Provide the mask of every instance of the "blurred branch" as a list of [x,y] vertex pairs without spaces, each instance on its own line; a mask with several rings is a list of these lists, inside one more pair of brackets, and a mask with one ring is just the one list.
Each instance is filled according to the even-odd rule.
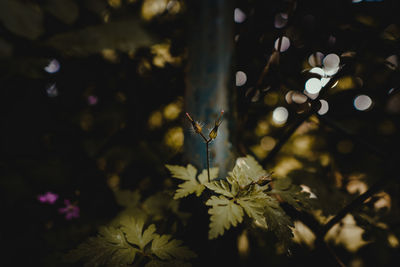
[[381,189],[385,182],[385,179],[379,179],[376,183],[369,188],[366,192],[360,195],[346,206],[342,209],[330,220],[324,225],[321,232],[319,233],[320,237],[324,237],[327,232],[337,223],[347,215],[345,214],[347,214],[356,209],[363,204],[364,201],[370,197],[375,193]]

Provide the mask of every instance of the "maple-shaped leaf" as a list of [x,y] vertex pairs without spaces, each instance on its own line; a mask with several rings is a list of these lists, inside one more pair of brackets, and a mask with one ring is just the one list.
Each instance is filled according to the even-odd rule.
[[172,239],[170,235],[155,235],[151,247],[151,252],[155,255],[162,260],[167,260],[169,261],[175,259],[184,260],[196,257],[196,254],[186,247],[182,245],[183,241]]
[[127,243],[123,232],[119,229],[111,227],[102,227],[99,232],[99,236],[90,238],[75,249],[71,251],[65,256],[66,260],[71,262],[84,261],[86,266],[90,267],[93,266],[100,266],[104,265],[111,266],[127,266],[133,263],[138,250]]
[[[199,197],[205,188],[204,184],[208,182],[208,175],[207,170],[203,170],[201,174],[200,174],[196,180],[197,169],[190,164],[188,164],[187,167],[184,167],[176,165],[166,165],[173,177],[185,181],[185,182],[178,185],[179,189],[177,189],[175,194],[174,199],[184,198],[190,194],[194,193]],[[210,168],[210,180],[215,179],[218,175],[218,168]]]
[[266,228],[267,228],[267,226],[264,214],[265,210],[265,206],[267,205],[267,200],[268,196],[264,193],[260,191],[253,191],[248,194],[248,195],[241,197],[237,199],[237,203],[243,208],[248,216],[256,221],[261,225]]
[[290,178],[278,178],[273,180],[273,189],[268,194],[275,194],[279,196],[282,200],[286,202],[290,205],[299,210],[304,209],[310,209],[314,205],[313,201],[310,197],[309,193],[302,191],[301,187],[293,184]]
[[193,165],[189,164],[185,167],[177,165],[170,165],[166,164],[167,169],[171,172],[172,177],[179,179],[188,181],[197,179],[196,178],[197,170]]
[[144,225],[144,221],[139,219],[140,220],[136,220],[132,217],[128,217],[130,218],[126,218],[125,217],[123,221],[121,221],[121,226],[122,224],[121,230],[125,233],[127,241],[131,243],[132,244],[136,245],[141,249],[143,250],[146,245],[151,242],[155,235],[154,233],[156,229],[155,225],[151,224],[147,229],[143,231]]
[[237,227],[237,224],[242,222],[244,213],[242,208],[238,204],[234,203],[234,200],[227,199],[226,197],[221,195],[222,196],[212,196],[205,204],[211,207],[208,212],[211,216],[210,221],[209,239],[213,239],[218,237],[218,235],[223,235],[224,231],[229,229],[232,225]]
[[236,183],[231,184],[227,182],[229,181],[223,180],[216,180],[218,181],[213,181],[209,183],[206,183],[205,186],[216,193],[221,194],[227,197],[234,198],[237,194],[239,190],[238,184]]
[[246,157],[242,157],[238,158],[232,172],[229,172],[229,176],[238,183],[240,187],[244,187],[252,183],[258,182],[261,177],[268,176],[268,174],[256,160],[252,156],[248,155]]
[[292,241],[293,235],[291,227],[295,226],[290,218],[284,211],[280,206],[277,200],[267,195],[265,210],[264,215],[269,229],[274,232],[280,241],[286,246]]

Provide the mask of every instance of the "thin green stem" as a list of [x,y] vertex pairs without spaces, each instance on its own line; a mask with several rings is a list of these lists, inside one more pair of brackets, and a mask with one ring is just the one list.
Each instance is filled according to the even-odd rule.
[[207,170],[208,178],[208,182],[210,182],[210,174],[209,159],[209,149],[208,145],[210,141],[209,139],[207,142],[206,140],[206,146],[207,162]]

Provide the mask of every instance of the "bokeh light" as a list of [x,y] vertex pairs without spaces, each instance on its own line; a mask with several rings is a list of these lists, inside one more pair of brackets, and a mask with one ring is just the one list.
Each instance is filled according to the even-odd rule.
[[181,102],[174,102],[169,104],[164,108],[163,113],[164,117],[168,120],[173,120],[177,118],[181,112],[182,111]]
[[[281,43],[280,52],[284,52],[289,49],[290,45],[290,41],[288,37],[284,36],[283,35]],[[275,46],[274,44],[275,50],[278,50],[279,46],[279,42],[280,38],[277,38],[275,42]]]
[[329,82],[331,78],[321,78],[321,84],[323,88],[328,82]]
[[184,138],[183,129],[180,127],[172,127],[174,128],[170,128],[166,133],[164,139],[166,145],[170,148],[174,150],[178,150],[182,148],[184,140]]
[[275,28],[279,28],[278,29],[285,27],[287,23],[288,19],[288,15],[285,13],[279,13],[275,15],[274,24]]
[[308,59],[308,64],[309,62],[310,66],[314,67],[321,66],[322,64],[322,60],[324,56],[324,54],[320,52],[316,52],[312,54],[311,54]]
[[88,98],[88,104],[91,105],[96,105],[98,101],[98,97],[94,95],[90,95]]
[[390,69],[395,70],[398,66],[398,59],[397,55],[392,55],[388,57],[387,57],[385,61],[386,64]]
[[234,11],[234,20],[236,23],[240,23],[244,22],[246,18],[246,14],[239,8],[235,8]]
[[324,71],[326,74],[330,76],[336,74],[339,69],[340,59],[338,55],[331,53],[333,54],[328,54],[328,55],[324,57],[323,61]]
[[260,144],[262,148],[263,149],[267,151],[269,151],[273,149],[276,143],[275,139],[270,136],[264,136],[261,140]]
[[249,240],[247,235],[247,231],[245,229],[238,237],[237,242],[237,246],[239,254],[239,255],[243,257],[248,255],[249,253]]
[[323,69],[318,67],[315,67],[313,68],[308,72],[320,75],[322,78],[325,74],[325,73]]
[[281,125],[285,123],[287,121],[289,114],[288,110],[284,107],[277,107],[273,112],[272,116],[273,122],[279,125]]
[[52,61],[51,59],[49,63],[44,69],[45,71],[52,74],[58,72],[60,69],[60,64],[58,60],[56,59],[52,59]]
[[247,79],[247,75],[242,71],[237,71],[236,74],[236,86],[242,86],[246,83]]
[[319,96],[319,92],[317,93],[310,93],[305,89],[303,92],[307,97],[313,100],[317,98]]
[[142,5],[142,8],[141,12],[143,19],[147,20],[151,20],[152,18],[161,14],[166,10],[167,6],[168,0],[145,0]]
[[329,109],[329,106],[327,101],[322,99],[320,99],[321,107],[318,111],[319,116],[320,115],[323,115],[327,113]]
[[368,110],[370,108],[372,104],[372,100],[369,96],[365,95],[358,95],[354,100],[354,106],[357,110],[364,111]]
[[46,92],[49,97],[54,97],[58,96],[58,90],[55,83],[50,85],[46,88]]
[[319,93],[322,87],[321,81],[319,79],[315,78],[310,78],[305,84],[305,89],[308,93],[313,94]]
[[149,128],[152,129],[158,128],[161,127],[163,121],[163,117],[161,112],[159,111],[154,111],[150,116],[148,122]]

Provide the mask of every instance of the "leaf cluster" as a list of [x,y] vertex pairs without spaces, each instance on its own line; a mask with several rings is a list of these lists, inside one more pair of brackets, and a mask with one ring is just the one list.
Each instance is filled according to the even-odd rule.
[[210,220],[209,239],[214,239],[221,235],[232,226],[236,227],[239,223],[243,222],[245,214],[250,218],[255,225],[273,231],[283,244],[288,244],[291,240],[293,236],[291,227],[294,227],[293,222],[281,207],[279,202],[285,202],[297,209],[307,209],[311,208],[313,204],[308,193],[302,191],[300,187],[293,184],[289,178],[285,178],[271,179],[269,173],[262,168],[254,158],[250,156],[246,156],[237,159],[235,166],[225,179],[215,179],[218,175],[218,169],[214,168],[210,169],[211,182],[207,183],[206,169],[196,178],[197,170],[190,164],[186,167],[166,165],[173,177],[184,181],[176,191],[175,198],[185,197],[194,193],[199,197],[206,187],[214,193],[205,203],[209,207]]
[[155,266],[191,266],[184,261],[197,257],[195,253],[185,246],[182,245],[182,241],[174,239],[169,235],[160,235],[156,233],[156,226],[152,224],[146,227],[144,220],[132,217],[128,217],[121,221],[118,226],[110,226],[100,228],[98,236],[90,238],[75,249],[69,252],[65,257],[67,261],[74,262],[82,261],[87,266],[127,266],[137,262],[147,261],[146,267]]

